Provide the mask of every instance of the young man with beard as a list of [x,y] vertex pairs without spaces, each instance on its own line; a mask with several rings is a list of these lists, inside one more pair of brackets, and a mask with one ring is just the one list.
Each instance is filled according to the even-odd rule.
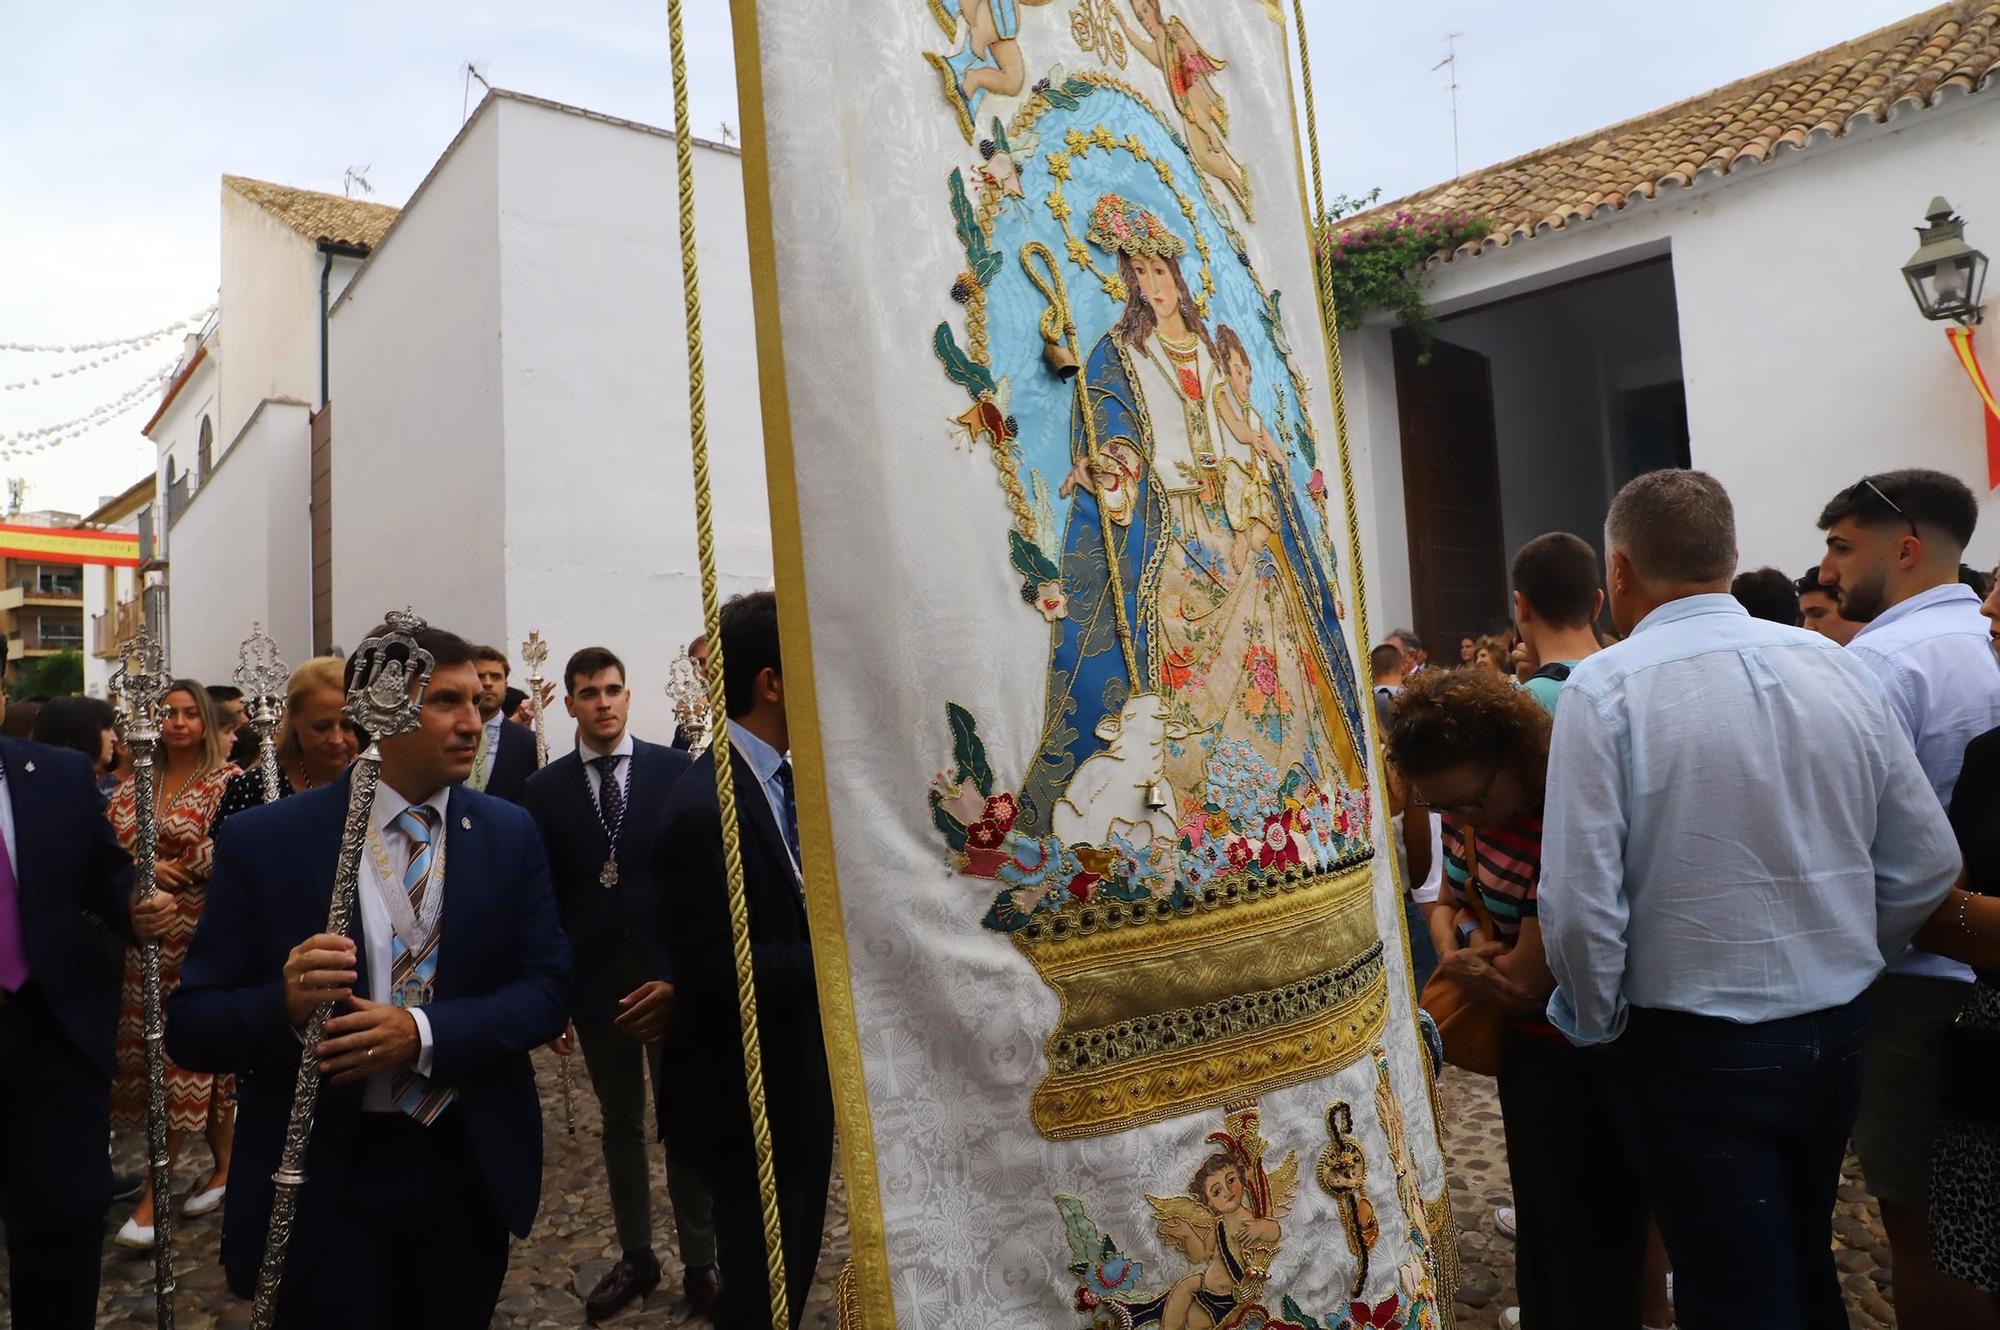
[[[691,764],[688,754],[637,739],[627,730],[631,698],[620,657],[600,646],[576,651],[564,669],[565,706],[577,725],[577,746],[529,778],[522,802],[536,822],[548,855],[561,922],[575,954],[577,989],[574,1025],[556,1050],[566,1056],[575,1037],[602,1111],[602,1150],[621,1258],[598,1282],[584,1302],[588,1319],[605,1320],[658,1287],[662,1270],[654,1249],[644,1084],[650,1074],[656,1101],[668,1099],[662,1046],[671,1025],[676,996],[670,958],[650,920],[659,894],[659,864],[651,853],[668,794]],[[675,1149],[668,1154],[667,1174],[687,1297],[699,1313],[712,1310],[719,1294],[711,1203],[690,1154]],[[680,1094],[698,1093],[699,1087],[683,1085]]]
[[[1818,519],[1828,547],[1819,571],[1821,583],[1838,593],[1844,617],[1863,624],[1847,649],[1879,678],[1942,807],[1949,807],[1966,745],[2000,723],[2000,675],[1976,592],[1959,582],[1959,563],[1977,522],[1977,501],[1965,484],[1942,472],[1909,468],[1865,477],[1830,500]],[[1899,1319],[1907,1326],[1991,1327],[2000,1323],[1983,1293],[1938,1271],[1931,1261],[1925,1213],[1940,1094],[1939,1042],[1969,995],[1972,972],[1963,965],[1913,949],[1898,957],[1871,990],[1866,1087],[1854,1138],[1870,1187],[1880,1199],[1892,1252]]]
[[527,781],[537,768],[537,752],[532,730],[507,719],[506,697],[510,663],[504,653],[491,646],[476,646],[477,704],[482,728],[472,770],[465,782],[471,788],[518,804]]

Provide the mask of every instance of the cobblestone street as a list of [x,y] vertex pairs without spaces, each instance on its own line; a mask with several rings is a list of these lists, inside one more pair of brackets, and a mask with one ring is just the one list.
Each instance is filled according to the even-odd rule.
[[[511,1266],[494,1325],[510,1330],[582,1325],[582,1297],[615,1259],[617,1249],[601,1175],[595,1103],[577,1067],[576,1135],[564,1134],[553,1056],[541,1052],[536,1061],[549,1128],[543,1207],[531,1238],[513,1245]],[[1487,1330],[1513,1301],[1513,1244],[1494,1229],[1492,1214],[1508,1197],[1504,1145],[1493,1081],[1451,1070],[1443,1085],[1463,1272],[1456,1321],[1459,1330]],[[1835,1219],[1836,1260],[1846,1289],[1852,1325],[1859,1330],[1887,1330],[1896,1323],[1888,1298],[1887,1250],[1878,1216],[1850,1159]],[[247,1325],[247,1305],[228,1299],[215,1255],[219,1221],[213,1217],[182,1223],[178,1323],[187,1330]],[[109,1330],[133,1330],[153,1324],[150,1258],[107,1245],[101,1324]],[[658,1247],[666,1272],[659,1291],[611,1323],[676,1327],[700,1325],[680,1296],[680,1270],[672,1251],[671,1224],[663,1208],[657,1218]],[[849,1247],[845,1197],[836,1179],[820,1276],[806,1324],[816,1330],[832,1330],[832,1281]],[[664,1169],[655,1155],[654,1195],[664,1207]],[[32,1330],[12,1325],[0,1295],[0,1330]],[[182,1171],[190,1180],[198,1173],[193,1159]],[[112,1214],[113,1226],[127,1213],[121,1205]],[[1067,1315],[1057,1315],[1048,1324],[1067,1325]]]

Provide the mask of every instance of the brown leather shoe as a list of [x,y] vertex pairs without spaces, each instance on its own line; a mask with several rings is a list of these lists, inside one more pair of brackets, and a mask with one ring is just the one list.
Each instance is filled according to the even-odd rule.
[[722,1286],[718,1268],[712,1265],[688,1269],[684,1279],[684,1292],[694,1311],[705,1316],[711,1316],[719,1304]]
[[657,1287],[661,1280],[661,1271],[657,1261],[640,1264],[627,1257],[614,1265],[598,1283],[585,1302],[586,1317],[593,1322],[613,1316]]

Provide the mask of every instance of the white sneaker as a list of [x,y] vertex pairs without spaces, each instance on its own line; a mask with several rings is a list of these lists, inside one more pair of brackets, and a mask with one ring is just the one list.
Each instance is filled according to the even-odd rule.
[[214,1212],[219,1209],[226,1195],[227,1183],[189,1196],[183,1206],[183,1215],[189,1217],[201,1217]]
[[144,1251],[151,1250],[156,1244],[155,1228],[151,1226],[140,1227],[133,1219],[128,1218],[114,1237],[114,1241],[119,1245],[130,1249]]
[[1521,1311],[1519,1307],[1509,1307],[1500,1314],[1497,1323],[1499,1330],[1519,1330],[1521,1323]]
[[1500,1206],[1494,1210],[1494,1226],[1501,1235],[1514,1240],[1517,1236],[1517,1219],[1515,1207],[1510,1206]]

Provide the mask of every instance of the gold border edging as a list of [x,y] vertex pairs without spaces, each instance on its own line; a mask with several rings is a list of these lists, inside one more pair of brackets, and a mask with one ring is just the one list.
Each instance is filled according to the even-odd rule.
[[757,0],[730,0],[739,99],[744,194],[775,581],[777,585],[782,653],[792,664],[786,673],[809,924],[814,946],[815,970],[848,1206],[852,1253],[842,1273],[841,1324],[889,1327],[894,1317],[876,1154],[863,1070],[840,892],[833,853],[807,599],[773,230]]

